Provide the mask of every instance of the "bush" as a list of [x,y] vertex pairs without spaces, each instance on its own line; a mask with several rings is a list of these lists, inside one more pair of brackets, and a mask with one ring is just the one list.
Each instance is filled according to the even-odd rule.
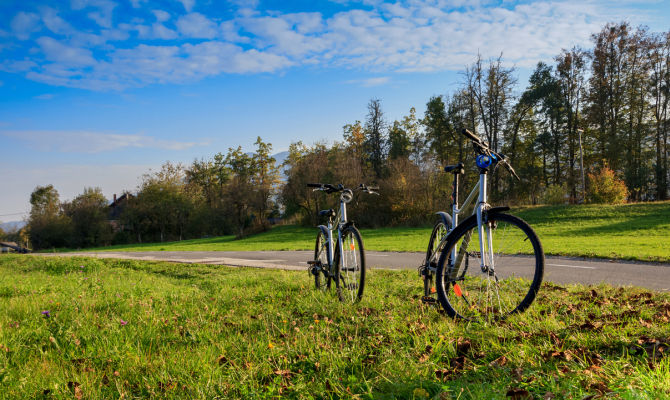
[[625,202],[628,195],[628,191],[626,185],[621,179],[617,178],[613,170],[611,170],[606,162],[601,169],[597,173],[593,174],[589,173],[588,175],[589,181],[588,196],[590,203],[621,204]]
[[566,199],[567,187],[565,183],[561,185],[556,184],[548,186],[545,192],[543,198],[543,204],[553,205],[566,204]]

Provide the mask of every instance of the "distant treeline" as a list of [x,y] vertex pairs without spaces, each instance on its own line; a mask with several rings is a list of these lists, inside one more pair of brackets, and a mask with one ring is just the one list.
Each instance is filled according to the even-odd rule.
[[[160,171],[145,175],[137,192],[126,197],[113,232],[107,222],[109,210],[99,190],[90,189],[69,203],[59,204],[55,190],[38,188],[31,198],[33,207],[27,231],[34,247],[70,246],[81,247],[113,243],[168,240],[226,234],[242,235],[267,228],[274,217],[314,225],[319,208],[331,207],[332,200],[305,187],[309,182],[342,183],[350,187],[363,183],[379,185],[381,196],[362,196],[350,205],[351,218],[365,226],[429,223],[434,211],[448,208],[452,177],[440,171],[444,165],[463,162],[467,165],[463,185],[470,188],[477,178],[471,145],[459,132],[465,127],[487,140],[493,149],[506,155],[522,180],[517,182],[504,171],[496,171],[491,178],[491,201],[515,204],[644,201],[668,199],[669,168],[670,33],[653,33],[621,23],[608,25],[592,36],[593,49],[565,49],[549,63],[539,62],[523,92],[518,89],[514,69],[505,66],[503,59],[477,60],[463,71],[461,85],[451,94],[429,98],[424,116],[417,116],[413,107],[405,117],[391,122],[384,117],[381,100],[371,99],[366,120],[344,125],[342,142],[307,146],[300,142],[291,144],[288,157],[279,168],[270,154],[272,147],[258,138],[255,153],[250,155],[237,148],[208,160],[195,160],[189,167],[167,163]],[[280,167],[287,178],[280,181]],[[580,169],[581,154],[585,171]]]

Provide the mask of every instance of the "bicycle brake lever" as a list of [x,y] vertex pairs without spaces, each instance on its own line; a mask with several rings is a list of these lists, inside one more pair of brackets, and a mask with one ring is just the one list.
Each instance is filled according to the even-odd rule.
[[507,170],[519,181],[520,181],[520,178],[516,173],[512,166],[505,160],[504,159],[504,164]]

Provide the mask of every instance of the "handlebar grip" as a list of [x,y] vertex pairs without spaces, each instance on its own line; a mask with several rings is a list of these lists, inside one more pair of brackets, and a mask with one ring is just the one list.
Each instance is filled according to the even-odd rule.
[[478,136],[471,132],[467,129],[464,128],[462,131],[462,134],[471,140],[477,143],[482,143],[482,141]]
[[322,184],[318,183],[307,183],[307,187],[312,187],[319,188],[323,186]]

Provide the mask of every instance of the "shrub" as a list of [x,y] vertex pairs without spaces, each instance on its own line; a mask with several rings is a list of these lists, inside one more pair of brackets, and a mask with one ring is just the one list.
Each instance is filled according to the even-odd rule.
[[617,178],[614,171],[605,163],[596,174],[588,174],[589,181],[588,196],[590,203],[620,204],[625,202],[628,195],[628,191],[626,185],[621,179]]
[[565,204],[566,200],[567,187],[565,183],[564,184],[558,185],[556,184],[548,186],[544,193],[543,200],[544,204],[554,205]]

